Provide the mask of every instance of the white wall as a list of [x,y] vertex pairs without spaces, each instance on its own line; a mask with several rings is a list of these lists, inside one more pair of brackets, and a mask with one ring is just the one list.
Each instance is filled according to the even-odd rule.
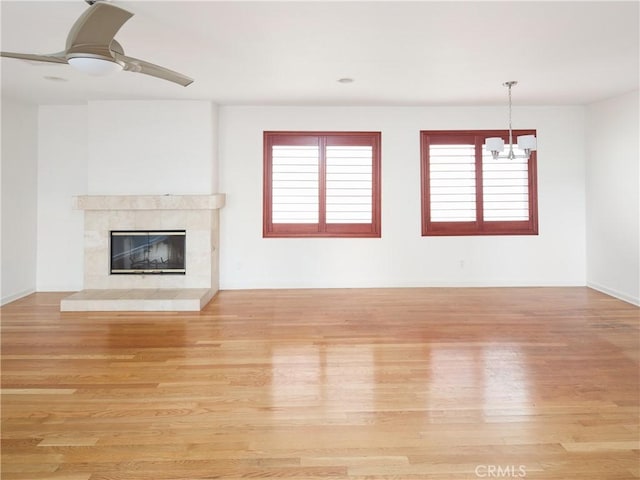
[[88,193],[95,195],[210,194],[217,180],[214,175],[214,142],[216,113],[211,102],[203,101],[101,101],[89,103],[89,136]]
[[43,106],[39,107],[38,130],[38,202],[37,291],[73,291],[82,289],[83,269],[83,244],[84,232],[83,212],[72,209],[72,196],[85,194],[87,187],[87,107],[83,105],[74,106]]
[[1,303],[4,304],[35,291],[36,287],[36,249],[37,235],[36,231],[37,193],[37,107],[2,99],[1,197],[1,282],[0,287]]
[[[220,107],[218,111],[210,102],[116,102],[92,102],[87,106],[42,106],[38,122],[33,109],[3,107],[3,115],[27,117],[13,127],[3,124],[3,137],[14,137],[13,143],[3,143],[3,197],[12,199],[8,207],[3,203],[3,252],[21,237],[5,234],[6,224],[15,223],[9,209],[22,227],[30,231],[32,242],[19,241],[18,250],[32,253],[22,260],[32,277],[20,288],[18,276],[3,263],[3,277],[12,284],[12,295],[24,292],[82,288],[82,213],[71,209],[71,196],[81,194],[189,194],[226,192],[228,204],[221,211],[221,288],[315,287],[467,285],[585,285],[585,220],[584,109],[580,107],[518,107],[514,113],[515,127],[538,129],[539,236],[420,237],[419,129],[485,129],[506,127],[504,107]],[[262,239],[262,134],[263,130],[374,130],[382,132],[382,239]],[[6,169],[6,159],[18,153],[27,160]],[[36,223],[36,143],[40,148]],[[35,224],[38,228],[37,280],[35,276]],[[64,257],[59,254],[62,244],[72,251]],[[219,165],[219,191],[215,166]],[[216,161],[216,137],[220,156]]]
[[587,109],[587,170],[586,182],[587,204],[587,281],[589,286],[636,304],[640,306],[640,196],[639,93],[635,92],[590,105]]
[[38,127],[38,142],[40,149],[38,161],[38,210],[37,287],[38,291],[79,290],[83,288],[84,243],[83,212],[72,209],[72,196],[86,194],[101,195],[211,194],[218,183],[216,167],[216,147],[217,107],[208,101],[101,101],[82,106],[44,106],[40,108]]
[[[583,107],[515,108],[513,125],[517,128],[536,128],[538,133],[539,236],[445,237],[420,237],[420,178],[419,131],[430,129],[505,129],[505,108],[476,107],[220,107],[219,138],[220,190],[227,194],[227,203],[221,214],[221,288],[344,287],[371,287],[465,285],[584,285],[586,280],[585,264],[584,111]],[[262,134],[263,130],[370,130],[382,132],[382,239],[262,239]]]
[[[1,294],[2,304],[36,290],[82,289],[82,213],[71,209],[71,196],[81,194],[227,193],[227,205],[221,212],[221,288],[458,285],[588,285],[640,304],[639,242],[638,92],[584,107],[517,107],[514,112],[515,128],[537,128],[539,141],[538,166],[540,236],[530,237],[420,237],[419,129],[484,129],[505,127],[505,108],[437,107],[222,107],[218,110],[211,102],[92,102],[87,106],[50,106],[38,107],[2,100],[2,275]],[[262,130],[382,130],[383,202],[383,237],[379,239],[262,239]],[[75,253],[60,256],[62,245]]]

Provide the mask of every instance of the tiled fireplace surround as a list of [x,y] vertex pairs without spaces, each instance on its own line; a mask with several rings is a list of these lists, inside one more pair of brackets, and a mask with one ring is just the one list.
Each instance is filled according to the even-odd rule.
[[[84,210],[84,289],[62,300],[60,306],[61,311],[198,311],[212,299],[219,287],[218,245],[219,239],[219,209],[224,206],[225,198],[224,194],[211,195],[115,196],[74,196],[74,208]],[[186,230],[186,275],[155,274],[133,275],[110,275],[110,234],[111,230]]]

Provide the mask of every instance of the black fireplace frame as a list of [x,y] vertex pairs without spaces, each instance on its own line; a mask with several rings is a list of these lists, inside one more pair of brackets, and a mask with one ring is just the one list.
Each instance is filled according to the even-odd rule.
[[[177,230],[111,230],[110,235],[110,274],[115,275],[178,274],[176,275],[186,275],[186,230]],[[161,257],[151,257],[150,253],[153,248],[157,248],[164,243],[169,250],[177,247],[178,253],[168,255],[166,260]],[[123,241],[125,237],[131,237],[130,243],[134,243],[135,238],[135,246],[130,245],[128,249],[120,248],[119,242],[114,240],[114,237]],[[172,237],[169,241],[164,237]]]

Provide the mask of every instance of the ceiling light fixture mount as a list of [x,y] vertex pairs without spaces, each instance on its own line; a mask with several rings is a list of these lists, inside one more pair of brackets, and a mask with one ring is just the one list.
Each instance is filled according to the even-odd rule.
[[493,159],[504,158],[512,160],[518,158],[524,158],[529,159],[531,152],[537,150],[537,141],[535,135],[525,135],[517,137],[517,142],[518,148],[524,151],[524,155],[518,155],[514,153],[513,146],[512,117],[512,97],[511,90],[513,86],[517,85],[518,81],[508,81],[502,84],[508,88],[509,110],[509,149],[506,157],[500,157],[500,153],[504,151],[504,140],[500,137],[490,137],[485,140],[485,149],[491,152]]

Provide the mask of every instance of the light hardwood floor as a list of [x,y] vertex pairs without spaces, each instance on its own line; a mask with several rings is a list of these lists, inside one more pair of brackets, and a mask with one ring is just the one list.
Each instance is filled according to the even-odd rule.
[[640,309],[587,288],[488,288],[484,289],[416,289],[223,291],[200,313],[59,313],[59,301],[65,294],[34,294],[2,308],[2,480],[134,480],[276,478],[299,479],[442,479],[519,478],[547,480],[614,480],[639,478],[639,405]]

